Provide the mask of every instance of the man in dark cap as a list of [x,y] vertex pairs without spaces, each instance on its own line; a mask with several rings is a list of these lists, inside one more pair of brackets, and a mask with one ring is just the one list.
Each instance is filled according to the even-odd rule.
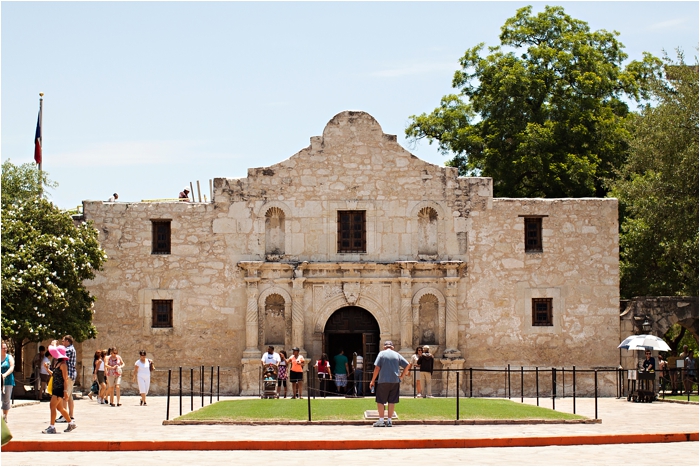
[[[384,345],[384,350],[379,353],[374,363],[375,367],[370,385],[370,388],[374,388],[376,379],[376,400],[379,416],[379,420],[372,425],[375,427],[392,427],[392,420],[395,404],[399,402],[400,381],[410,371],[411,365],[403,356],[393,350],[393,345],[392,341],[386,341]],[[387,421],[384,420],[384,404],[388,404]]]

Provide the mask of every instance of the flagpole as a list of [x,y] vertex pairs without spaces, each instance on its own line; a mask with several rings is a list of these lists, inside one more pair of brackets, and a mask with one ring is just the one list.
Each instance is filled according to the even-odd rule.
[[39,163],[39,173],[41,174],[42,170],[43,156],[43,98],[44,94],[45,93],[41,92],[39,93],[40,97],[40,102],[39,121],[39,125],[41,129],[42,134],[41,135],[42,155],[41,159]]

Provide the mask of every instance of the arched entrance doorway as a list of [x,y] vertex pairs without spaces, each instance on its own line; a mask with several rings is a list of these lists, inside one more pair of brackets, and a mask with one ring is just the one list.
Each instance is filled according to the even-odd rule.
[[[331,315],[325,325],[323,339],[323,350],[328,356],[333,365],[333,358],[342,348],[351,363],[353,351],[364,358],[363,379],[363,393],[367,394],[368,385],[371,378],[371,374],[374,369],[373,364],[379,350],[380,329],[378,323],[372,314],[363,308],[354,306],[347,306],[339,309]],[[349,382],[353,376],[349,375]],[[350,382],[347,388],[351,388]],[[335,367],[332,372],[335,373]]]

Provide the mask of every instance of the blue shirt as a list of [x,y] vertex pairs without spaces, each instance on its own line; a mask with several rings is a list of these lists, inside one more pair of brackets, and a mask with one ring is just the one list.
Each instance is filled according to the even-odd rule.
[[399,383],[400,381],[401,368],[404,368],[410,364],[404,357],[394,350],[389,349],[385,349],[377,355],[374,365],[380,369],[377,379],[377,383]]

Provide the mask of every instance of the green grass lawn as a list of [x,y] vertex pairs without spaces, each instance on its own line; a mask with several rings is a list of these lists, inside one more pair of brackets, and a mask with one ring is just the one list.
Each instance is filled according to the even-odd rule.
[[[679,400],[684,401],[688,401],[688,396],[686,395],[675,395],[673,396],[667,395],[666,394],[665,399]],[[691,395],[689,400],[694,402],[698,402],[698,395]]]
[[[295,420],[306,421],[308,417],[307,400],[273,399],[244,399],[218,402],[177,418],[175,420],[220,420],[243,421],[280,421]],[[494,399],[460,398],[460,419],[485,419],[498,420],[547,419],[558,420],[587,418],[582,416],[559,412],[544,408],[502,399]],[[374,398],[353,399],[332,398],[311,400],[312,420],[364,420],[364,411],[377,409]],[[456,412],[456,398],[444,398],[422,399],[404,398],[396,406],[396,411],[400,420],[455,420]]]

